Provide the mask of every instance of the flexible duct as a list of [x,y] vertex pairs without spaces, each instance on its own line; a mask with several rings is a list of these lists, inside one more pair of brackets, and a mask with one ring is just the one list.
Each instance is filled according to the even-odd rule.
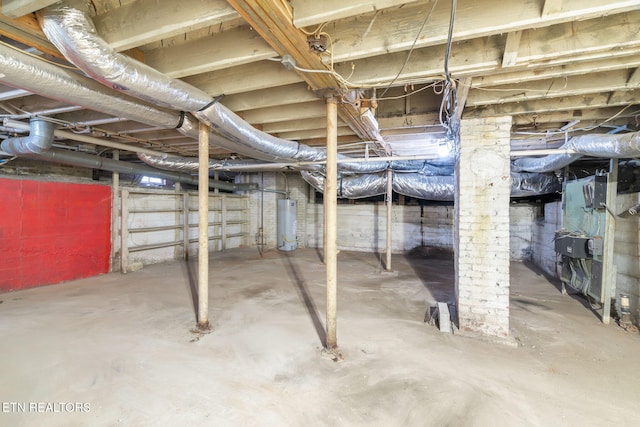
[[166,128],[175,128],[180,125],[180,130],[185,134],[197,139],[197,122],[189,115],[182,117],[179,112],[162,110],[154,106],[145,105],[138,100],[131,99],[117,92],[108,90],[93,80],[25,54],[18,50],[0,44],[0,82],[9,86],[26,90],[36,94],[93,110],[117,116],[126,115],[128,119],[154,126]]
[[[322,161],[326,159],[326,150],[275,137],[254,128],[230,110],[217,102],[208,94],[182,81],[169,77],[150,67],[122,54],[118,53],[99,37],[82,0],[72,0],[65,3],[58,3],[39,11],[38,18],[43,32],[68,60],[94,79],[114,89],[153,103],[182,111],[190,111],[200,120],[208,125],[217,136],[212,137],[211,142],[223,148],[253,158],[269,161]],[[388,162],[340,163],[340,170],[359,173],[387,170],[390,166]],[[425,162],[419,161],[411,168],[418,169]]]
[[9,138],[3,141],[1,145],[2,150],[10,155],[35,154],[41,153],[51,148],[53,141],[54,128],[53,123],[37,118],[30,119],[30,133],[28,136]]
[[[37,154],[25,154],[24,157],[53,162],[74,166],[127,174],[145,175],[198,186],[198,177],[183,173],[158,170],[146,165],[127,162],[105,158],[93,155],[52,148],[50,150]],[[229,191],[249,191],[257,189],[257,184],[236,184],[213,180],[209,180],[209,187]]]
[[[417,173],[393,173],[392,189],[397,193],[416,198],[435,201],[453,201],[455,192],[455,176],[428,176]],[[376,196],[386,192],[387,175],[383,173],[377,174],[365,174],[340,178],[338,185],[338,197],[347,198],[360,198]],[[533,173],[511,173],[511,197],[523,197],[541,194],[547,194],[561,191],[561,186],[555,176]],[[302,177],[319,192],[323,192],[324,186],[324,176],[318,172],[301,171]]]
[[640,132],[635,132],[624,134],[592,134],[573,137],[558,149],[564,149],[573,150],[576,154],[558,154],[537,158],[524,158],[518,159],[512,162],[512,170],[517,172],[521,171],[536,172],[550,172],[561,169],[566,166],[584,156],[588,156],[608,158],[625,158],[640,157]]
[[[271,170],[281,170],[285,169],[294,170],[311,170],[322,171],[321,165],[314,165],[290,163],[280,163],[266,164],[253,160],[209,160],[209,169],[226,170],[230,170],[236,168],[241,169],[246,172],[251,172]],[[380,172],[390,169],[395,171],[410,172],[418,172],[425,175],[448,175],[453,174],[453,166],[442,166],[432,165],[430,161],[412,161],[374,161],[375,164],[371,172]],[[173,157],[150,155],[143,153],[138,153],[138,158],[150,166],[168,170],[175,170],[194,171],[198,170],[199,162],[198,158],[190,157]],[[354,173],[343,169],[340,174],[347,174]],[[255,164],[255,168],[251,168],[251,164]]]

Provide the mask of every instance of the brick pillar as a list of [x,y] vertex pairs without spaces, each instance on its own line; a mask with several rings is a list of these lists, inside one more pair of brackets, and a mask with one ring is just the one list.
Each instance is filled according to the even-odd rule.
[[460,153],[456,168],[455,217],[456,291],[458,318],[460,330],[491,336],[507,337],[509,333],[509,267],[510,256],[509,247],[510,159],[510,139],[511,117],[462,120],[460,131]]

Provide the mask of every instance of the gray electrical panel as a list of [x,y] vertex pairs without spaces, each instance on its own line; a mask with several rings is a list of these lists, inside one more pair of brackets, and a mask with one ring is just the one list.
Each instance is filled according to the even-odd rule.
[[603,244],[605,231],[606,214],[607,176],[603,174],[564,182],[562,206],[563,214],[563,226],[561,231],[556,232],[555,241],[555,250],[562,258],[561,281],[589,296],[598,302],[604,301],[603,288]]

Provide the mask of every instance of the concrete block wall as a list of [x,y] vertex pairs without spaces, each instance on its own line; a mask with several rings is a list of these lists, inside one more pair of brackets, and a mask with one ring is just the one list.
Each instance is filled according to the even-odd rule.
[[[386,206],[382,203],[370,204],[339,204],[337,208],[337,245],[338,249],[355,251],[378,252],[386,250]],[[397,252],[410,249],[421,245],[419,207],[398,206],[393,208],[392,217],[392,250]],[[311,247],[323,247],[323,229],[324,217],[322,204],[309,204],[307,211],[308,223],[306,239]],[[403,220],[406,215],[413,216],[407,222]]]
[[510,220],[509,209],[511,184],[510,173],[510,139],[511,117],[463,120],[461,124],[459,157],[456,167],[456,198],[455,202],[456,262],[455,282],[458,306],[458,320],[460,330],[491,336],[505,337],[509,335],[509,278],[510,268],[509,234]]
[[555,202],[546,203],[543,208],[543,214],[537,218],[533,227],[533,252],[532,261],[545,272],[553,277],[559,277],[559,257],[556,253],[554,244],[555,232],[562,228],[562,209],[560,200]]
[[510,227],[509,239],[510,259],[516,261],[531,260],[533,253],[532,237],[533,229],[539,207],[535,205],[527,204],[512,204],[509,209]]
[[250,201],[250,244],[254,246],[258,243],[260,230],[262,226],[264,238],[265,249],[277,247],[277,200],[286,198],[284,192],[289,191],[289,197],[297,202],[297,217],[298,243],[301,248],[307,245],[305,238],[307,225],[307,205],[309,197],[308,185],[302,178],[299,173],[265,172],[263,173],[247,173],[240,175],[236,178],[236,183],[258,183],[265,191],[256,191],[247,194]]

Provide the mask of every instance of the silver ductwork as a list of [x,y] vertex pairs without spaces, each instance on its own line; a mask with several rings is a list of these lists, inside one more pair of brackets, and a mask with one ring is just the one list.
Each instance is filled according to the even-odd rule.
[[192,117],[173,111],[166,111],[127,97],[117,92],[109,90],[91,79],[48,63],[40,59],[28,55],[0,43],[0,82],[9,86],[25,90],[36,94],[93,110],[116,116],[120,116],[125,113],[128,119],[153,126],[167,128],[175,128],[179,126],[183,133],[197,139],[197,121]]
[[592,134],[573,137],[558,149],[571,150],[575,153],[567,154],[557,154],[536,158],[523,158],[512,161],[512,170],[518,172],[522,171],[533,172],[550,172],[559,170],[584,156],[588,156],[606,158],[627,158],[640,157],[640,132],[635,132],[624,134]]
[[[143,164],[138,164],[105,158],[93,155],[65,150],[53,148],[49,150],[38,154],[25,154],[24,157],[86,168],[97,169],[126,174],[145,175],[196,186],[198,185],[198,177],[184,173],[169,171],[162,171]],[[209,187],[229,191],[251,191],[257,189],[257,184],[237,184],[214,180],[209,180]]]
[[[209,159],[209,170],[231,171],[237,169],[246,172],[281,171],[290,169],[287,163],[266,163],[252,159],[226,160],[221,160]],[[154,167],[167,170],[186,171],[193,172],[198,170],[198,159],[189,157],[178,157],[156,156],[150,155],[143,153],[137,153],[138,158],[145,163]]]
[[[322,166],[318,164],[276,163],[266,163],[253,160],[209,160],[209,169],[225,170],[240,169],[246,172],[251,172],[271,170],[322,170]],[[453,166],[434,165],[429,161],[420,161],[412,160],[410,161],[374,161],[368,163],[374,163],[369,167],[370,173],[381,172],[389,169],[401,172],[418,172],[425,175],[453,175]],[[195,157],[173,157],[149,155],[144,153],[138,153],[139,159],[149,165],[163,169],[172,170],[197,171],[199,166],[199,160]],[[355,173],[348,167],[340,170],[341,174],[346,175]],[[346,162],[350,165],[357,162]],[[256,168],[250,168],[253,163]]]
[[[325,161],[326,149],[312,147],[293,141],[278,138],[254,128],[230,110],[206,93],[180,80],[171,78],[148,66],[117,52],[99,37],[82,0],[73,0],[46,7],[37,14],[43,32],[68,60],[94,79],[114,89],[144,100],[177,110],[191,112],[201,121],[209,126],[214,134],[211,139],[211,143],[226,149],[256,159],[275,162]],[[389,166],[388,162],[377,162],[357,163],[340,163],[339,169],[346,172],[363,173],[386,170]],[[423,162],[418,160],[415,169],[420,168]],[[344,156],[338,156],[342,159],[349,159]]]
[[37,118],[30,119],[30,134],[27,136],[4,139],[1,145],[1,149],[8,154],[12,155],[37,154],[46,151],[52,147],[54,134],[54,127],[53,123]]
[[[455,176],[429,176],[418,173],[397,173],[393,173],[392,189],[397,193],[420,199],[435,201],[453,201],[455,193]],[[338,180],[338,197],[352,199],[370,197],[386,193],[387,173],[377,173],[343,177]],[[511,197],[525,197],[534,195],[555,193],[561,190],[561,185],[555,176],[535,173],[511,173]],[[301,171],[302,177],[319,192],[324,192],[324,176],[317,172]]]

